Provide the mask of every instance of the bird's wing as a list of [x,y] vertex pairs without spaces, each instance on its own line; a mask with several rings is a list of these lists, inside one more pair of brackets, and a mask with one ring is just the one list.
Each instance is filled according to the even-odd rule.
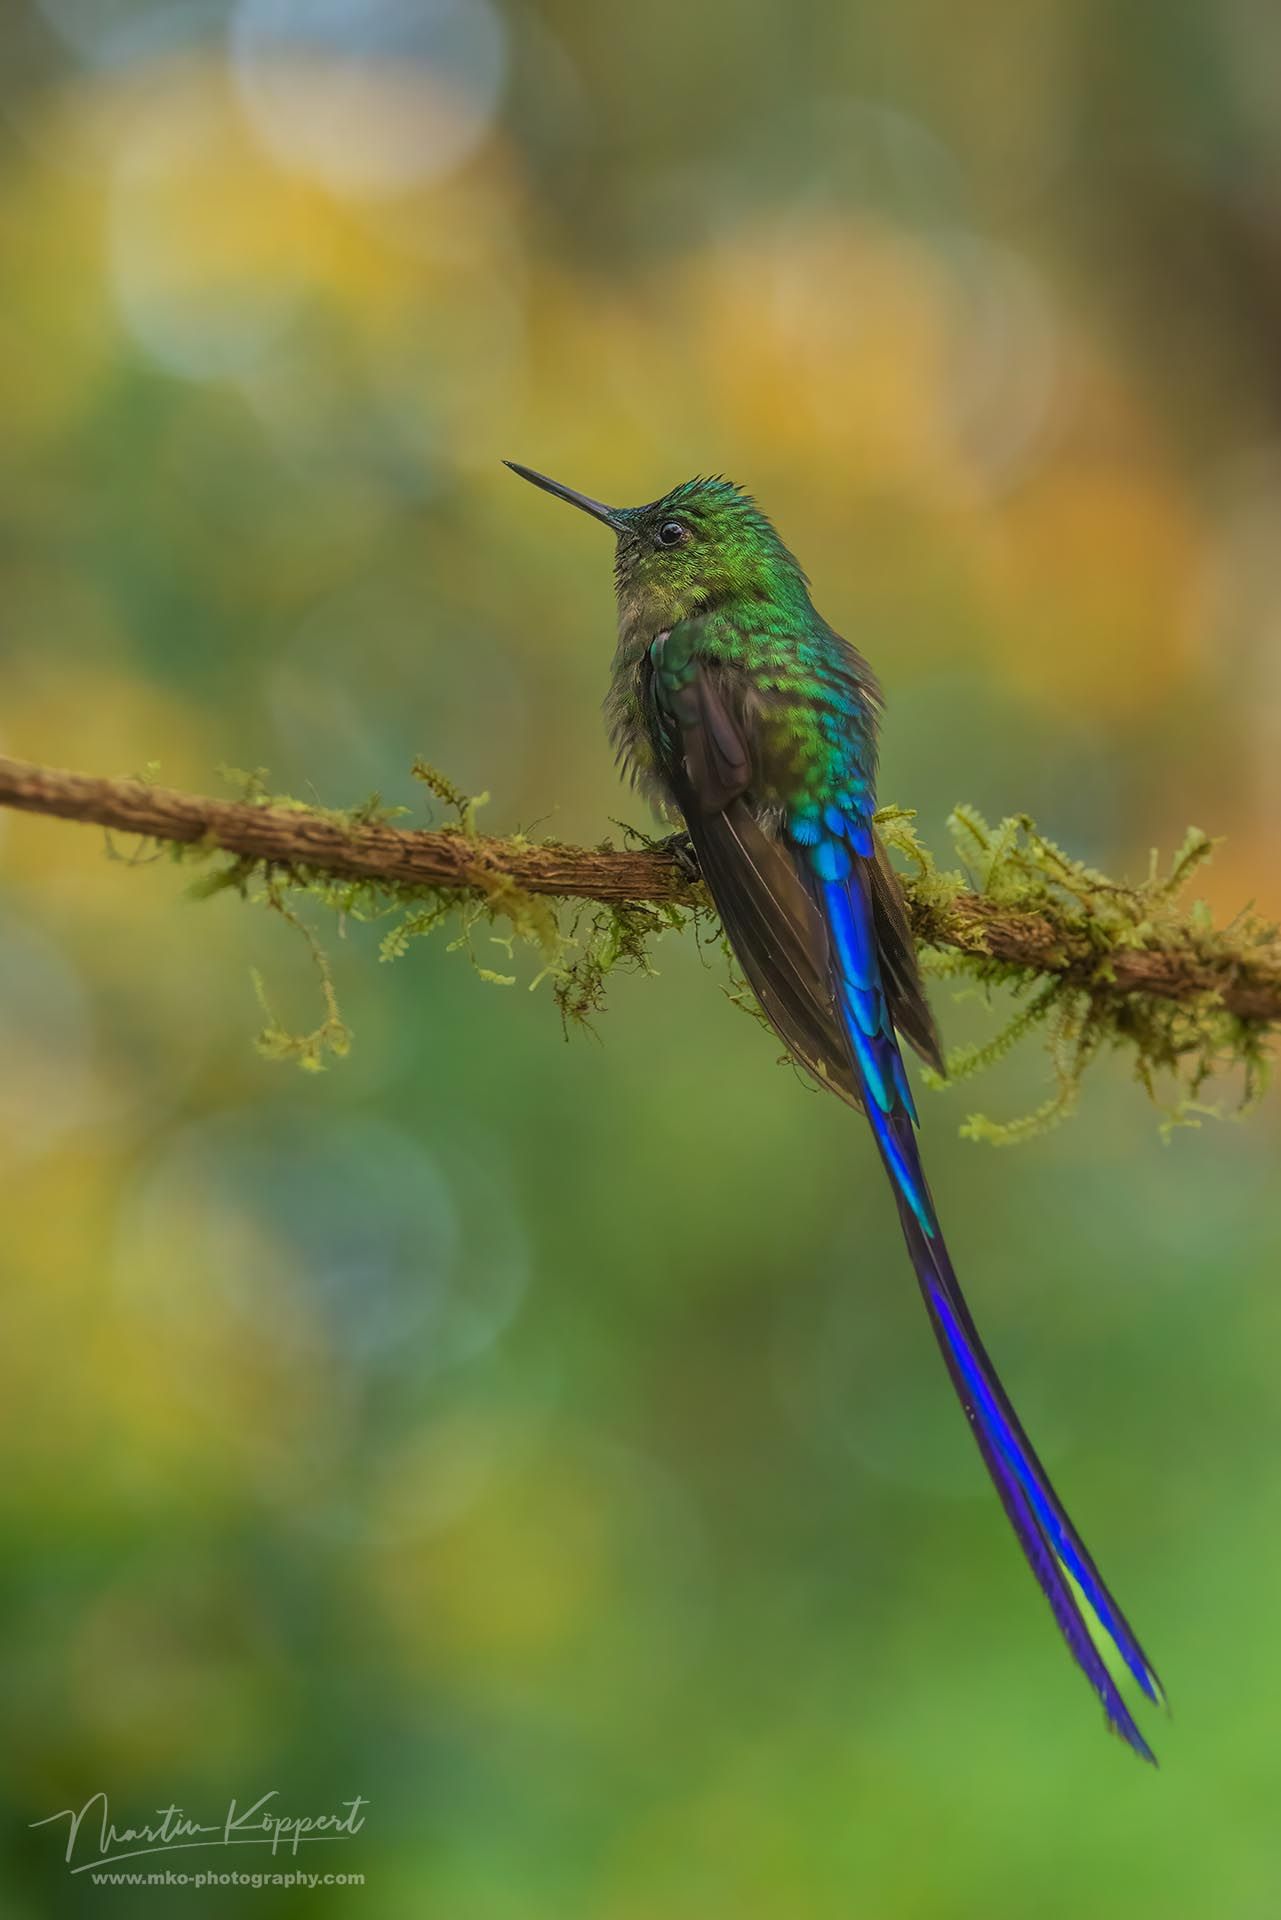
[[689,669],[677,680],[665,673],[661,692],[650,684],[667,783],[679,805],[727,938],[763,1011],[793,1057],[820,1082],[857,1107],[861,1102],[833,996],[827,930],[811,891],[786,849],[761,826],[744,797],[753,780],[753,744],[747,685],[743,677],[690,655]]
[[[827,929],[806,880],[799,877],[792,852],[762,827],[743,797],[754,775],[751,691],[743,675],[700,659],[684,631],[678,632],[688,664],[678,685],[669,669],[657,729],[666,739],[665,767],[732,946],[762,1007],[795,1058],[817,1079],[857,1107],[862,1106],[831,988]],[[942,1073],[944,1059],[925,991],[899,880],[879,839],[871,872],[871,898],[885,993],[894,1027],[927,1063]],[[670,635],[659,648],[660,659],[670,646]]]

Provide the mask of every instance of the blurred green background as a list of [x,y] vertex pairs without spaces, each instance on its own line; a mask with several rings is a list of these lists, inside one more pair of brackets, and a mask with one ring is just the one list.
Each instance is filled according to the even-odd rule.
[[[365,1871],[363,1890],[204,1896],[204,1909],[510,1920],[846,1920],[846,1916],[1272,1916],[1281,1897],[1276,1622],[1281,1607],[1277,1109],[1159,1142],[1154,1113],[1119,1063],[1094,1072],[1080,1119],[1015,1154],[957,1140],[967,1110],[1021,1111],[1046,1092],[1035,1048],[993,1081],[926,1100],[927,1159],[975,1309],[1029,1427],[1169,1685],[1177,1718],[1148,1717],[1159,1776],[1110,1742],[1023,1569],[932,1349],[886,1195],[858,1123],[785,1072],[690,940],[667,942],[658,979],[617,981],[598,1038],[565,1041],[548,990],[494,989],[436,939],[381,967],[370,930],[325,928],[356,1047],[319,1079],[256,1057],[252,966],[292,1025],[315,1019],[316,981],[296,934],[227,897],[196,905],[170,866],[112,863],[93,830],[0,818],[0,1502],[6,1914],[185,1911],[198,1897],[107,1892],[68,1875],[42,1816],[104,1790],[120,1823],[175,1802],[203,1821],[274,1787],[296,1813],[368,1797],[365,1832],[304,1865]],[[1281,22],[1253,0],[884,6],[395,0],[10,0],[0,25],[0,747],[32,759],[210,789],[218,762],[270,767],[273,785],[346,805],[375,787],[429,821],[416,752],[491,799],[485,823],[595,840],[639,807],[617,787],[597,715],[613,636],[608,542],[501,471],[508,454],[609,499],[638,501],[707,469],[749,484],[805,559],[823,611],[872,656],[889,694],[882,787],[941,853],[950,805],[1028,812],[1079,855],[1133,873],[1192,822],[1229,837],[1205,884],[1217,912],[1281,908],[1276,862],[1281,775]],[[992,1017],[938,991],[949,1038]]]

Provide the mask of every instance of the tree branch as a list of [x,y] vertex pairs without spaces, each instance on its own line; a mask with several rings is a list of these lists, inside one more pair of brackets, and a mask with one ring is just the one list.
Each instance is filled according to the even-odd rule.
[[[597,850],[476,836],[456,830],[410,831],[379,823],[357,824],[318,809],[220,800],[133,781],[103,779],[0,757],[0,806],[91,824],[160,841],[202,845],[253,862],[302,874],[330,874],[409,888],[441,888],[489,894],[506,882],[528,893],[616,904],[697,905],[702,896],[662,850]],[[1122,998],[1137,994],[1190,1003],[1206,996],[1239,1019],[1262,1025],[1281,1021],[1281,941],[1255,941],[1239,951],[1225,950],[1223,935],[1198,940],[1187,927],[1176,940],[1166,934],[1149,945],[1098,950],[1078,912],[1027,911],[969,890],[942,900],[907,881],[907,891],[918,938],[932,946],[995,960],[1040,976],[1072,981]]]

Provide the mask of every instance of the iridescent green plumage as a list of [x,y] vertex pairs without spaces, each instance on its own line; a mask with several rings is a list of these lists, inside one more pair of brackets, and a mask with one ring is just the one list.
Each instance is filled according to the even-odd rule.
[[[818,807],[851,787],[866,794],[874,781],[879,687],[866,661],[822,620],[813,606],[805,573],[750,497],[722,479],[690,481],[650,507],[627,511],[628,528],[619,534],[615,569],[619,615],[619,637],[606,713],[612,737],[626,764],[652,792],[655,768],[642,685],[645,654],[656,634],[699,619],[699,650],[705,658],[748,676],[759,703],[766,803],[778,809]],[[653,531],[670,519],[688,527],[688,544],[670,551],[653,547]]]
[[900,1035],[936,1066],[942,1064],[899,887],[874,831],[878,685],[867,663],[816,611],[804,572],[754,502],[724,479],[692,480],[645,507],[614,510],[519,467],[520,474],[605,522],[615,533],[619,637],[605,713],[619,757],[652,799],[686,828],[729,940],[762,1007],[789,1050],[815,1077],[866,1114],[895,1196],[904,1235],[935,1336],[1002,1504],[1072,1653],[1102,1699],[1109,1723],[1143,1756],[1152,1756],[1094,1640],[1107,1640],[1149,1698],[1161,1697],[1155,1673],[1052,1488],[982,1346],[952,1267],[916,1146],[914,1104],[897,1041]]

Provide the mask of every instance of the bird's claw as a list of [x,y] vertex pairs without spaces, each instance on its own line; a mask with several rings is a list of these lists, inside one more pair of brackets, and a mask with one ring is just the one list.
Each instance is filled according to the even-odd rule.
[[674,861],[683,878],[692,885],[701,879],[701,870],[691,837],[687,831],[680,830],[657,842],[655,850],[668,854]]

